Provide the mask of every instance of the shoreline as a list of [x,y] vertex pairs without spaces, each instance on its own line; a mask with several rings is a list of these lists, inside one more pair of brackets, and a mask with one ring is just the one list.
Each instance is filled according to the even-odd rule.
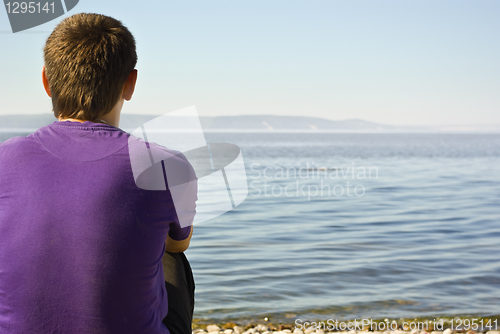
[[406,333],[417,334],[451,334],[455,333],[478,334],[500,334],[500,314],[491,316],[458,316],[454,317],[448,316],[424,317],[419,318],[379,319],[362,318],[354,319],[336,319],[308,320],[297,318],[292,321],[274,322],[267,318],[257,321],[248,320],[232,321],[220,321],[216,322],[205,319],[193,319],[193,334],[324,334],[328,333],[347,334],[361,334],[365,333],[382,334],[402,334]]

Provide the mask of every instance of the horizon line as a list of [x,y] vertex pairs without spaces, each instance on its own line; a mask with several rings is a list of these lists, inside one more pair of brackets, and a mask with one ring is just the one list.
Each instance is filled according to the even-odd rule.
[[[268,116],[277,117],[300,118],[304,117],[330,121],[334,122],[351,121],[360,121],[382,125],[396,127],[406,127],[410,128],[421,127],[466,127],[464,128],[478,127],[499,128],[496,132],[500,130],[500,123],[492,123],[460,124],[418,124],[414,125],[382,123],[378,121],[374,121],[358,118],[332,119],[318,116],[296,115],[259,114],[241,114],[239,115],[199,115],[200,118],[209,117],[213,118],[218,117],[244,117],[251,116],[249,117]],[[42,112],[44,113],[22,114],[0,114],[0,117],[5,116],[30,116],[53,115],[52,113]],[[162,116],[169,113],[157,114],[151,114],[129,113],[125,112],[120,115],[154,116]],[[4,129],[1,125],[0,128]]]

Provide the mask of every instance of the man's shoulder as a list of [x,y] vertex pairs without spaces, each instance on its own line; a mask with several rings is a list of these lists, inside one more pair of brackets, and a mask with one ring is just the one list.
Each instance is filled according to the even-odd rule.
[[197,179],[192,165],[183,153],[177,150],[171,149],[153,142],[149,142],[137,137],[131,135],[129,138],[129,155],[134,177],[138,186],[143,189],[154,190],[165,190],[168,181],[168,188]]
[[169,160],[175,161],[186,166],[190,165],[189,161],[184,154],[180,151],[166,147],[160,144],[150,141],[145,141],[144,139],[136,137],[137,136],[130,135],[128,139],[129,152],[131,159],[140,159],[148,162],[149,163],[155,164],[168,159]]

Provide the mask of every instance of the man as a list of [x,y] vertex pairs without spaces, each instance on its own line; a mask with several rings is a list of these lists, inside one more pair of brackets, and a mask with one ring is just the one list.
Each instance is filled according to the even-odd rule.
[[[135,41],[128,29],[115,19],[97,14],[76,14],[62,21],[48,38],[44,50],[43,85],[52,102],[54,114],[58,120],[28,136],[13,138],[0,145],[0,333],[167,333],[175,334],[190,333],[194,300],[194,286],[191,269],[183,253],[189,245],[195,211],[196,196],[181,205],[174,204],[166,179],[166,191],[143,190],[136,184],[132,170],[129,149],[132,143],[140,145],[141,141],[118,128],[123,102],[132,98],[137,78]],[[151,151],[174,162],[192,176],[195,172],[183,155],[158,145],[146,143]],[[178,222],[181,214],[185,222]]]

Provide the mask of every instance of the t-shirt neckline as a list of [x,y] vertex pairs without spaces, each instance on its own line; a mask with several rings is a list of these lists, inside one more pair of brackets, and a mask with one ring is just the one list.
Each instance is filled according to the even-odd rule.
[[119,128],[108,124],[102,123],[98,123],[90,121],[81,122],[69,120],[65,120],[61,121],[57,120],[59,121],[54,121],[53,125],[60,127],[77,128],[79,128],[83,130],[88,129],[102,129],[114,131],[124,131]]

